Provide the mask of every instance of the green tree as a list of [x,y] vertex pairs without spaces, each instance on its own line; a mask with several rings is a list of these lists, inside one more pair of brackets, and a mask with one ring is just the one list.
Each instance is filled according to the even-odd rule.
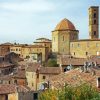
[[46,66],[51,67],[58,67],[57,60],[55,59],[49,59],[47,62]]
[[83,84],[79,86],[77,86],[75,87],[66,85],[62,88],[57,90],[47,90],[41,93],[40,92],[39,99],[40,100],[100,100],[100,95],[96,88],[95,88],[88,84]]

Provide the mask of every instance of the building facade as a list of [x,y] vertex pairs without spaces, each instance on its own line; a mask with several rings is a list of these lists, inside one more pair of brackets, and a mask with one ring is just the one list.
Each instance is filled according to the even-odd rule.
[[58,23],[54,31],[52,31],[52,52],[58,54],[70,54],[70,41],[74,40],[78,40],[78,30],[76,30],[74,25],[72,24],[73,23],[68,20],[69,19],[64,19],[59,23]]
[[71,23],[73,22],[71,22],[66,19],[63,20],[56,26],[55,31],[52,32],[52,52],[55,53],[55,52],[59,55],[72,55],[74,57],[81,58],[85,58],[89,57],[93,55],[100,55],[100,47],[99,30],[99,7],[97,6],[93,6],[89,8],[89,39],[78,39],[79,35],[78,37],[78,30],[75,29],[75,26]]
[[10,52],[10,48],[13,44],[7,42],[7,43],[0,44],[0,56],[4,56],[8,53]]
[[50,39],[44,38],[40,38],[36,39],[37,40],[33,43],[36,45],[41,45],[49,48],[49,52],[53,51],[52,50],[52,41]]
[[[26,59],[30,58],[31,57],[35,54],[37,54],[37,58],[38,56],[37,60],[37,62],[39,58],[41,61],[42,62],[46,61],[48,58],[50,52],[49,51],[49,47],[47,47],[40,45],[35,45],[37,44],[33,45],[21,45],[17,44],[19,45],[14,45],[10,47],[10,52],[13,52],[19,55],[21,58]],[[40,58],[41,55],[41,60]],[[34,60],[34,59],[33,58],[33,60]]]

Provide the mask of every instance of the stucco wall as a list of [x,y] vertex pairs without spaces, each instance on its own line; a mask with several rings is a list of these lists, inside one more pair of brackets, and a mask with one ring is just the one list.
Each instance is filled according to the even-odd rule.
[[74,30],[76,31],[67,30],[63,31],[65,30],[61,31],[53,31],[52,34],[52,52],[60,54],[69,54],[70,52],[70,41],[73,40],[77,40],[78,38],[78,31]]
[[[82,41],[72,42],[70,44],[70,52],[72,56],[77,57],[84,58],[88,57],[92,55],[95,55],[100,54],[100,41],[98,41],[94,40],[96,41],[89,40],[91,41],[87,40],[86,41]],[[87,56],[86,54],[87,51]]]
[[36,84],[37,86],[36,81],[36,73],[34,72],[27,72],[26,70],[26,75],[28,86],[32,89],[36,90],[37,89]]

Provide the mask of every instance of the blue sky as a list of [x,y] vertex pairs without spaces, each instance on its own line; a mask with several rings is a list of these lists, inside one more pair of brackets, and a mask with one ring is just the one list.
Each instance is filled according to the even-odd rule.
[[30,44],[37,38],[42,37],[46,37],[51,39],[51,31],[54,30],[55,26],[64,18],[66,18],[70,20],[75,26],[78,31],[79,29],[80,38],[88,38],[88,8],[91,6],[100,6],[100,0],[0,0],[0,43],[7,42],[13,42],[26,43],[30,43]]

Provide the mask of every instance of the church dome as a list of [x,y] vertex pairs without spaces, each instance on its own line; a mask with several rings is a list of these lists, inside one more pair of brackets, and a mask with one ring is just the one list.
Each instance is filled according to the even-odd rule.
[[76,30],[75,27],[72,22],[65,18],[66,19],[61,20],[61,22],[57,24],[56,28],[54,29],[57,30]]

